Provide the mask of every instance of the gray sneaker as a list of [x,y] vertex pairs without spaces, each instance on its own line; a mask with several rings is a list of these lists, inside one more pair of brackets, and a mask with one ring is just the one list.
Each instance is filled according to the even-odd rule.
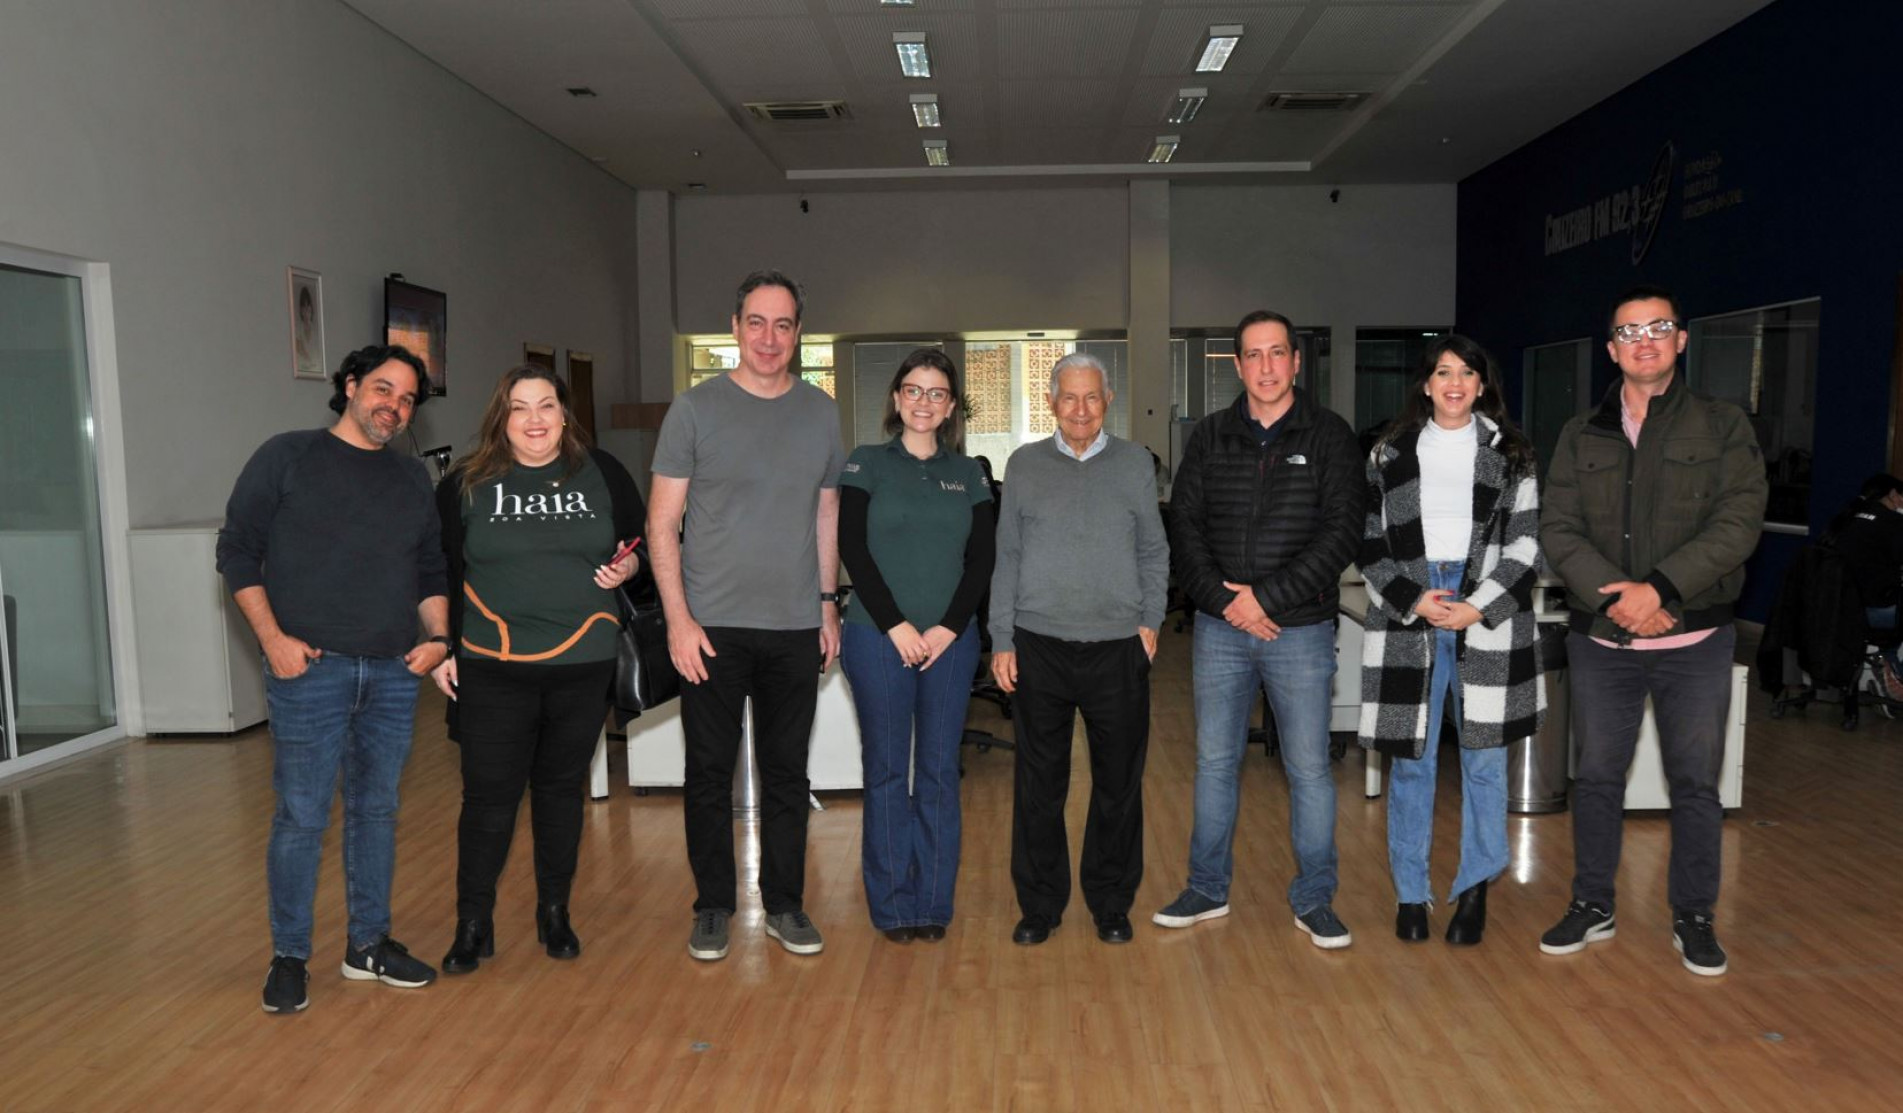
[[1177,899],[1153,915],[1152,920],[1157,925],[1172,928],[1181,928],[1191,926],[1196,923],[1228,915],[1230,910],[1228,903],[1215,901],[1190,888],[1186,888]]
[[688,952],[692,958],[705,961],[713,961],[725,958],[729,950],[729,921],[732,913],[721,908],[696,912],[693,929],[688,946]]
[[1347,948],[1353,940],[1350,932],[1329,905],[1324,904],[1297,916],[1295,921],[1297,927],[1308,934],[1315,946],[1326,949]]
[[768,936],[779,941],[784,948],[791,953],[803,955],[818,954],[823,948],[823,937],[803,910],[766,916],[765,931]]

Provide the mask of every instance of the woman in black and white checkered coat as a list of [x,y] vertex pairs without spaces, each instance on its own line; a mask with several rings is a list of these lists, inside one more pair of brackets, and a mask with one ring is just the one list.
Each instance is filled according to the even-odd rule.
[[1393,755],[1388,802],[1389,859],[1398,898],[1396,934],[1405,941],[1425,941],[1432,898],[1429,869],[1440,725],[1449,700],[1458,730],[1462,772],[1461,855],[1451,895],[1458,903],[1445,937],[1453,944],[1478,944],[1484,931],[1487,883],[1506,868],[1506,745],[1537,731],[1545,706],[1531,596],[1539,562],[1537,488],[1532,447],[1507,416],[1494,363],[1482,348],[1462,336],[1448,336],[1431,346],[1400,413],[1377,444],[1368,461],[1369,505],[1359,563],[1369,591],[1362,669],[1361,745]]

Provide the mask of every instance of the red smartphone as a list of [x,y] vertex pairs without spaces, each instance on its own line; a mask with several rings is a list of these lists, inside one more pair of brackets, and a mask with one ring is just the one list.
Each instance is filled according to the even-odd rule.
[[624,559],[640,545],[642,538],[637,536],[618,549],[607,564],[612,565],[618,563]]

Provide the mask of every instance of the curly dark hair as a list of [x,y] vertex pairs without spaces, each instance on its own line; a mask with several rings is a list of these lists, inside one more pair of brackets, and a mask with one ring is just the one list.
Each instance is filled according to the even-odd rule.
[[401,345],[372,345],[355,350],[345,356],[338,369],[331,377],[334,392],[328,404],[335,413],[343,414],[347,406],[346,382],[360,383],[367,374],[393,359],[405,363],[416,373],[417,389],[413,404],[413,411],[421,409],[429,396],[429,385],[426,367],[420,358]]

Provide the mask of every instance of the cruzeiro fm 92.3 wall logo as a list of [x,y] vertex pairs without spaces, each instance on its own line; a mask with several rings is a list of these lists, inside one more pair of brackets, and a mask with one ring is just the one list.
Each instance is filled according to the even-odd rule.
[[1655,238],[1664,213],[1676,162],[1675,144],[1668,140],[1662,147],[1655,158],[1652,169],[1637,198],[1632,228],[1631,261],[1634,267],[1641,263]]
[[1551,256],[1629,230],[1631,263],[1636,266],[1643,260],[1655,240],[1666,206],[1676,165],[1676,147],[1668,140],[1660,149],[1645,180],[1562,214],[1545,218],[1544,254]]

